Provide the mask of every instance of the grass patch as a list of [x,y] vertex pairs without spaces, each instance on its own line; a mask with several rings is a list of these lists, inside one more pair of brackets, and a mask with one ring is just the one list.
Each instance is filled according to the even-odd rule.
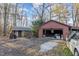
[[73,55],[69,48],[67,47],[63,49],[63,52],[65,56],[73,56]]
[[54,50],[54,54],[57,56],[73,56],[72,52],[70,50],[67,46],[65,42],[62,43],[61,41],[56,48]]

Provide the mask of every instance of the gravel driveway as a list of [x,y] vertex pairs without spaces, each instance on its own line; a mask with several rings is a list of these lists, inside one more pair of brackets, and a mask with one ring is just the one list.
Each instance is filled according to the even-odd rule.
[[54,40],[47,38],[34,38],[30,39],[22,38],[17,38],[16,40],[12,39],[14,40],[9,40],[3,41],[5,40],[0,41],[0,56],[27,56],[40,55],[45,55],[41,52],[46,52],[52,49],[59,44],[56,43],[62,40]]
[[47,52],[57,46],[58,46],[58,43],[57,42],[49,41],[50,42],[46,42],[40,45],[40,52]]

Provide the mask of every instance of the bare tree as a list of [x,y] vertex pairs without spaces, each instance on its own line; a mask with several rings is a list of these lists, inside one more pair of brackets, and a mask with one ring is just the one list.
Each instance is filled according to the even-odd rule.
[[73,13],[74,11],[73,16],[73,25],[75,26],[79,26],[78,22],[79,24],[79,4],[77,3],[76,3],[72,5],[73,7]]
[[35,15],[42,21],[44,22],[45,21],[44,17],[46,13],[45,12],[50,5],[48,4],[42,3],[37,6],[33,6],[35,5],[33,3],[32,6],[34,10],[33,9],[34,15]]

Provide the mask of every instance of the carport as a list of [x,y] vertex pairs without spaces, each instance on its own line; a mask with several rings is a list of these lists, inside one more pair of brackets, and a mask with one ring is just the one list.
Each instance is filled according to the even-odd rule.
[[31,38],[32,35],[31,28],[23,27],[13,27],[12,31],[16,34],[17,37],[29,37],[30,36]]
[[69,26],[65,24],[63,24],[59,22],[53,20],[49,20],[51,21],[46,22],[43,24],[42,25],[39,29],[39,37],[55,37],[53,38],[59,37],[59,39],[63,38],[61,39],[66,39],[66,38],[69,34],[70,33],[69,30],[71,26]]

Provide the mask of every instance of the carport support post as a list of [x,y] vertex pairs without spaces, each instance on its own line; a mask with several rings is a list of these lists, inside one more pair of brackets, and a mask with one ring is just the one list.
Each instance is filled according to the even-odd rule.
[[45,31],[44,36],[46,36],[46,28]]
[[39,37],[40,39],[43,35],[43,29],[40,29],[39,32]]
[[65,40],[66,42],[67,33],[64,33],[63,31],[63,40]]
[[60,35],[60,40],[61,38],[61,33]]

